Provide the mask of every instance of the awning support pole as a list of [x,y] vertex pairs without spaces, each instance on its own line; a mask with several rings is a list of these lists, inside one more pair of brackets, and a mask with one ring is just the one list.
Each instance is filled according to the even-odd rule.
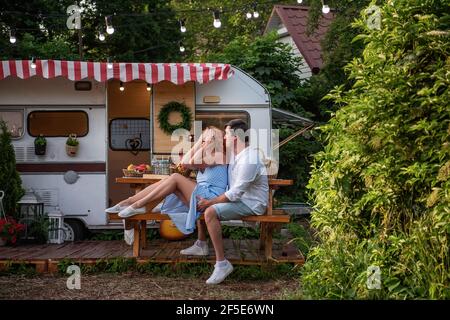
[[314,124],[309,125],[309,126],[299,130],[288,137],[281,142],[274,146],[273,150],[275,150],[279,148],[283,145],[300,135],[314,127]]

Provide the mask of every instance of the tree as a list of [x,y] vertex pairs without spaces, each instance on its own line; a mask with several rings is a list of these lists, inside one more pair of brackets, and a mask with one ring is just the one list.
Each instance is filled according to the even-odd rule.
[[[324,150],[317,154],[309,185],[316,208],[312,215],[312,222],[322,242],[312,250],[305,265],[302,281],[305,295],[314,298],[450,298],[449,284],[450,256],[449,252],[450,206],[450,89],[449,58],[450,50],[448,0],[398,0],[386,2],[381,8],[382,22],[380,30],[368,28],[364,12],[354,25],[364,31],[357,37],[366,43],[361,57],[353,60],[347,67],[353,85],[348,91],[342,85],[329,96],[339,108],[329,123],[320,128],[325,144]],[[367,273],[379,267],[379,284],[376,275]]]
[[22,187],[21,179],[16,169],[16,163],[14,150],[11,141],[11,135],[7,128],[6,123],[0,118],[0,127],[1,131],[0,138],[0,190],[5,191],[5,196],[3,200],[4,209],[6,214],[13,216],[15,215],[17,203],[24,194],[24,191]]
[[[181,37],[175,13],[165,0],[107,0],[91,1],[87,0],[79,4],[82,9],[82,26],[83,60],[105,60],[109,57],[113,60],[119,61],[154,62],[166,62],[179,60],[181,56],[178,43]],[[0,17],[0,59],[20,58],[29,60],[32,56],[44,59],[50,58],[57,59],[79,60],[79,36],[77,30],[69,30],[66,25],[67,17],[66,10],[68,6],[75,3],[71,0],[56,1],[42,0],[24,3],[8,0],[1,0],[0,5],[0,11],[6,11]],[[107,35],[105,31],[105,18],[110,14],[115,31],[112,35]],[[9,29],[16,29],[17,43],[10,44],[8,35]],[[102,42],[98,38],[100,31],[106,35],[106,40]]]
[[[278,1],[262,1],[240,0],[192,0],[188,1],[180,0],[172,0],[171,2],[174,9],[178,11],[179,19],[185,20],[187,30],[184,36],[183,40],[187,48],[185,60],[196,61],[206,61],[210,58],[212,54],[219,53],[233,40],[238,38],[247,41],[252,40],[263,33],[265,27],[273,6]],[[221,28],[213,28],[213,22],[214,18],[213,13],[216,10],[220,12]],[[256,10],[259,14],[258,18],[247,19],[246,15],[248,11],[253,14],[254,10],[254,4],[257,4]],[[206,11],[209,7],[210,11]]]

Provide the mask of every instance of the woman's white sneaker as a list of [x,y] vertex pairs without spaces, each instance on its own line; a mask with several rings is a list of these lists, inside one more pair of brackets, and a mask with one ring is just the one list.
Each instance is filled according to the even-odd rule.
[[133,215],[142,214],[146,212],[146,208],[145,207],[137,208],[133,208],[132,206],[128,206],[128,207],[124,209],[119,212],[118,216],[122,218],[127,218],[133,216]]
[[107,213],[115,213],[119,212],[127,207],[123,207],[118,204],[115,205],[115,206],[108,208],[104,211]]
[[207,256],[209,253],[209,249],[207,244],[203,247],[200,246],[195,243],[194,244],[194,245],[186,249],[181,250],[179,254],[186,255],[203,256]]

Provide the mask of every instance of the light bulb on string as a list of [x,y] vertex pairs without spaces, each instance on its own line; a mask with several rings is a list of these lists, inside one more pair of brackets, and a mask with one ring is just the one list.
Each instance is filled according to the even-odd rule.
[[179,47],[180,52],[183,52],[181,53],[185,52],[185,48],[182,42],[180,42]]
[[246,14],[246,18],[249,19],[253,18],[252,17],[252,13],[251,12],[247,12]]
[[107,61],[107,68],[109,69],[113,69],[113,64],[110,62],[110,58],[108,58]]
[[124,85],[122,81],[120,81],[120,85],[119,89],[120,91],[124,91],[125,87],[124,89]]
[[37,68],[36,67],[36,58],[34,57],[32,57],[30,67],[33,69]]
[[111,16],[107,16],[106,18],[105,16],[106,27],[106,31],[109,35],[113,34],[115,30],[112,24],[112,20]]
[[187,29],[186,30],[185,21],[183,18],[181,21],[180,19],[180,31],[183,33],[185,33]]
[[322,8],[322,12],[325,14],[329,13],[330,12],[330,8],[329,6],[324,4]]
[[220,15],[219,11],[214,11],[214,19],[213,26],[216,28],[220,28],[221,26]]
[[254,5],[254,9],[253,16],[255,19],[259,17],[259,11],[258,13],[256,5]]
[[16,39],[14,30],[10,30],[9,33],[9,37],[10,35],[9,40],[11,44],[12,44],[16,43],[17,39]]
[[297,3],[300,4],[304,1],[302,0],[297,0]]
[[104,33],[100,32],[98,36],[98,38],[100,41],[104,41],[105,40],[105,36]]
[[151,87],[149,83],[147,83],[147,88],[146,89],[149,93],[151,91]]

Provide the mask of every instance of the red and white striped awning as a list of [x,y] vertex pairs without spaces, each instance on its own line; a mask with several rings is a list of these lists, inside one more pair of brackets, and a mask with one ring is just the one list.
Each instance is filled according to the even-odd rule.
[[22,79],[26,79],[37,75],[47,79],[61,76],[73,81],[85,79],[94,79],[99,82],[104,82],[111,79],[114,79],[126,82],[139,79],[151,84],[166,80],[176,84],[183,84],[189,81],[195,81],[199,83],[206,83],[213,80],[225,80],[232,76],[234,72],[229,64],[207,63],[117,63],[74,61],[46,60],[36,60],[34,69],[30,60],[6,60],[0,62],[0,80],[10,76],[15,76]]

